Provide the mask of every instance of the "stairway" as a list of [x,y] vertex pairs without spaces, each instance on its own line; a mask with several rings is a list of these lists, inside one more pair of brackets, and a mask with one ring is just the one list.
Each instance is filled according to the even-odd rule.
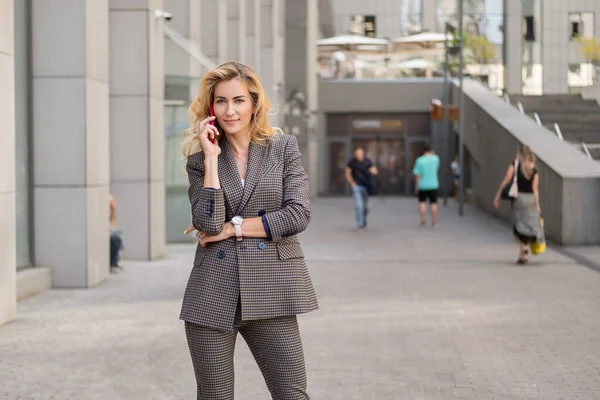
[[[513,95],[509,97],[511,102],[516,108],[519,101],[523,106],[524,112],[534,120],[534,113],[538,114],[542,124],[555,134],[555,128],[554,124],[557,123],[563,136],[564,140],[572,143],[581,147],[582,142],[588,145],[600,145],[600,106],[593,100],[590,101],[584,100],[578,95],[554,95],[532,96]],[[590,149],[590,152],[594,159],[600,160],[600,149]]]

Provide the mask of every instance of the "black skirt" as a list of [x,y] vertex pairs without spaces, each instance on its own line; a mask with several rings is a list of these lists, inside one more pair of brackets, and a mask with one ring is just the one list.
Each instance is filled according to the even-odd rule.
[[527,245],[528,244],[529,244],[537,238],[534,236],[527,236],[522,234],[517,231],[516,226],[513,226],[513,232],[516,237],[517,237],[519,241]]

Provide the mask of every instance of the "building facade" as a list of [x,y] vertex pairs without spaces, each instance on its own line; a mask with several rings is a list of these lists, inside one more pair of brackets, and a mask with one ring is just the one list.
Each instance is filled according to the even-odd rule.
[[[169,222],[180,232],[189,225],[189,204],[176,195],[186,180],[180,155],[181,132],[188,126],[187,107],[198,91],[200,79],[207,68],[229,60],[240,61],[252,66],[258,73],[276,107],[282,107],[285,90],[284,44],[285,36],[285,0],[0,0],[0,208],[0,324],[15,318],[16,300],[49,287],[84,288],[98,284],[109,275],[109,193],[116,197],[118,226],[124,233],[126,259],[151,260],[164,256]],[[280,126],[285,122],[279,113],[272,121]],[[176,207],[180,212],[170,218],[168,213]]]

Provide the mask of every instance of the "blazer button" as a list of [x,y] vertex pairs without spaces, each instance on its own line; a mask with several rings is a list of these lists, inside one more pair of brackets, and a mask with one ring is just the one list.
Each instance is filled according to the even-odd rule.
[[260,242],[258,245],[259,249],[264,250],[265,250],[267,246],[264,242]]
[[262,209],[258,211],[258,216],[262,216],[266,214],[265,210],[263,209]]
[[225,258],[225,251],[221,250],[220,250],[217,255],[219,259],[221,259]]

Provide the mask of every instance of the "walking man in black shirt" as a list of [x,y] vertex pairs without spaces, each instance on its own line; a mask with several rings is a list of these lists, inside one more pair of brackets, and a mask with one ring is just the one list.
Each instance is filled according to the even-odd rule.
[[373,176],[378,174],[377,168],[370,159],[366,158],[364,150],[361,148],[354,149],[353,158],[348,162],[345,173],[346,178],[351,186],[355,205],[357,224],[360,232],[367,226],[368,202],[368,198],[369,194],[374,194],[375,190],[375,182]]

